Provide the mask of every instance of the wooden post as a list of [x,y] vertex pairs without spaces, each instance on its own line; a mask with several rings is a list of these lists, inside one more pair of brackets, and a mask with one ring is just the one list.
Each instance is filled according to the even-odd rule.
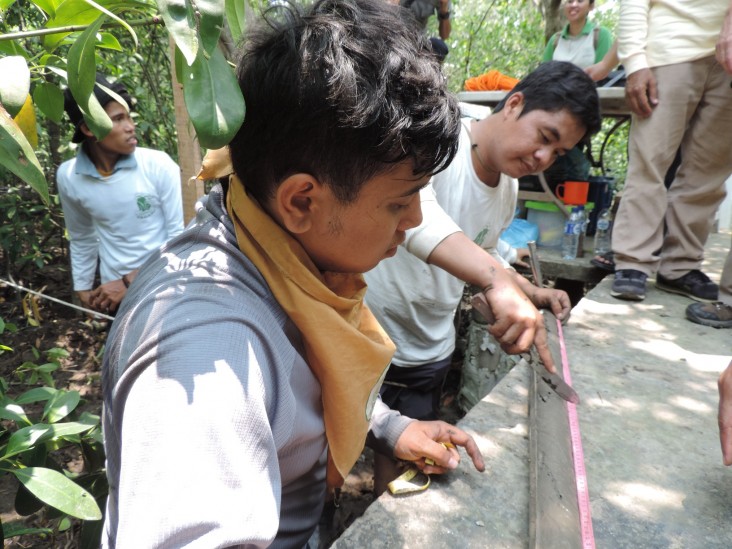
[[178,139],[178,163],[181,170],[181,179],[184,220],[186,224],[195,217],[195,203],[204,193],[203,181],[194,179],[200,170],[202,158],[200,147],[185,106],[183,94],[183,86],[177,80],[175,72],[175,64],[174,57],[175,45],[171,36],[170,41],[171,75],[174,101],[176,130]]

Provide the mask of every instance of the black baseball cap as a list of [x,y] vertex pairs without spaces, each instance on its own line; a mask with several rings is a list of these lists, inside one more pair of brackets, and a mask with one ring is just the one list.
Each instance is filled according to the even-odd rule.
[[[81,143],[86,137],[81,130],[80,125],[84,121],[83,115],[69,88],[64,91],[64,109],[75,128],[75,132],[72,138],[72,143]],[[120,82],[111,83],[102,75],[97,72],[96,79],[96,83],[109,89],[118,94],[126,102],[128,107],[132,108],[132,99],[124,85]],[[94,85],[93,92],[96,98],[103,108],[108,102],[116,100],[98,85]]]

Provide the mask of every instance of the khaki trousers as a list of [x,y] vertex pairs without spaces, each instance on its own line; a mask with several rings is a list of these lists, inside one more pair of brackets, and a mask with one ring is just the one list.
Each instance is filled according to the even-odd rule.
[[[732,79],[712,56],[700,60],[653,68],[658,87],[659,103],[650,117],[644,120],[633,115],[629,137],[629,161],[626,181],[613,231],[612,243],[617,269],[636,269],[650,276],[656,272],[670,279],[676,279],[701,266],[705,246],[717,208],[725,196],[724,182],[732,171]],[[681,151],[681,163],[668,192],[664,185],[664,177],[679,147]]]
[[722,273],[719,292],[719,300],[727,305],[732,306],[732,244],[728,253]]

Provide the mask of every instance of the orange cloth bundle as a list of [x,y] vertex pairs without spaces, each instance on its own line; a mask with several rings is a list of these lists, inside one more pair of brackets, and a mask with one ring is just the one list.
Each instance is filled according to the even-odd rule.
[[482,91],[503,90],[510,91],[520,80],[503,74],[496,70],[491,70],[481,75],[469,78],[465,81],[464,88],[467,91]]

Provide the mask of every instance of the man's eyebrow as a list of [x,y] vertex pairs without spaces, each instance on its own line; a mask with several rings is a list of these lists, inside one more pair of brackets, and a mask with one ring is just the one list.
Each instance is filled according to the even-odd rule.
[[419,192],[420,191],[428,185],[431,179],[430,177],[430,180],[429,180],[414,187],[410,189],[398,197],[406,197],[414,194]]
[[555,140],[559,141],[561,137],[561,135],[558,129],[552,126],[546,128],[547,131],[552,134]]

